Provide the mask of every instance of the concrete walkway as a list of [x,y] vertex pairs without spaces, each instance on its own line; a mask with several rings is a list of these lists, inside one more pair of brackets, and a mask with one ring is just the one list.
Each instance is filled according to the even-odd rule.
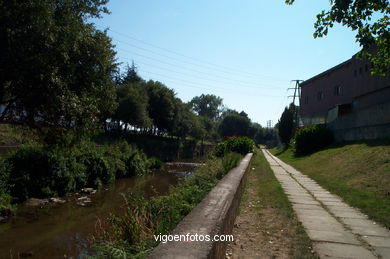
[[390,258],[390,232],[385,228],[368,219],[368,217],[357,210],[343,202],[341,198],[327,191],[311,179],[271,154],[267,150],[262,149],[263,152],[272,169],[292,204],[294,210],[305,229],[309,237],[313,242],[314,248],[321,258]]

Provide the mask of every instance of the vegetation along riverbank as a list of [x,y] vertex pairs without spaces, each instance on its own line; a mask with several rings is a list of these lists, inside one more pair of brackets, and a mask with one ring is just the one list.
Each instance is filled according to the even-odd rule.
[[197,169],[191,177],[177,186],[172,188],[168,195],[153,197],[147,200],[144,195],[133,193],[127,196],[127,210],[125,215],[119,216],[111,216],[111,229],[107,229],[97,237],[95,246],[96,258],[122,258],[126,257],[145,258],[158,243],[153,237],[153,235],[164,234],[168,234],[210,191],[227,172],[238,164],[243,154],[253,151],[254,145],[254,141],[247,138],[233,138],[222,143],[229,144],[223,155],[218,152],[208,160],[206,164]]

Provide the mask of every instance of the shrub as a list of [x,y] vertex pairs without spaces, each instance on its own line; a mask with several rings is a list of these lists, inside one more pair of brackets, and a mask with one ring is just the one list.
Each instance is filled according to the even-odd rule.
[[86,184],[88,186],[95,187],[99,187],[103,184],[111,183],[115,178],[115,172],[113,168],[110,168],[109,164],[103,154],[103,153],[96,150],[91,150],[82,154],[78,157],[78,161],[85,166]]
[[12,208],[11,203],[11,197],[9,193],[9,166],[4,159],[0,158],[0,216],[8,216],[11,212]]
[[[210,191],[216,184],[231,168],[236,166],[241,155],[236,154],[230,154],[225,158],[221,159],[217,158],[213,158],[207,162],[204,166],[197,168],[192,177],[182,182],[177,186],[171,188],[169,194],[164,196],[158,196],[147,198],[141,193],[131,193],[128,197],[127,202],[128,208],[125,215],[117,216],[111,215],[109,219],[111,223],[112,231],[105,232],[94,247],[97,254],[95,258],[145,258],[150,250],[158,244],[153,237],[153,235],[169,233]],[[227,165],[224,165],[223,159]]]
[[[29,197],[44,197],[62,195],[75,190],[86,186],[95,187],[112,182],[115,178],[135,175],[146,174],[151,166],[157,167],[159,164],[158,160],[149,160],[143,152],[123,141],[107,146],[99,146],[90,142],[85,142],[71,148],[65,148],[57,146],[50,147],[35,144],[31,144],[23,146],[8,157],[6,162],[11,166],[10,169],[11,180],[6,182],[2,180],[7,178],[5,173],[0,172],[0,195],[4,185],[10,190],[11,195],[21,201]],[[3,167],[2,161],[0,161],[0,171]]]
[[334,138],[332,131],[322,126],[316,125],[308,126],[301,129],[297,131],[294,137],[293,142],[294,140],[295,153],[298,155],[310,154],[311,153],[319,150],[329,145],[333,142]]
[[161,165],[161,161],[157,159],[148,159],[144,152],[141,151],[134,146],[129,144],[125,141],[122,141],[105,147],[105,151],[106,155],[112,163],[114,160],[114,167],[116,170],[116,177],[125,177],[137,175],[142,175],[148,173],[150,168],[156,168]]
[[42,189],[49,186],[51,182],[51,176],[49,168],[49,157],[41,145],[25,145],[13,153],[11,155],[8,160],[12,167],[10,175],[11,191],[11,195],[19,200],[23,200],[30,196],[43,196]]
[[33,145],[29,144],[22,147],[10,155],[7,160],[11,166],[10,175],[10,185],[11,195],[19,200],[23,200],[29,197],[41,197],[61,195],[76,189],[77,178],[84,173],[84,167],[75,160],[71,152],[66,152],[56,149],[52,150],[48,150],[44,147],[40,145]]
[[214,152],[216,156],[221,157],[230,152],[235,152],[244,155],[250,152],[253,152],[255,145],[254,141],[251,139],[247,137],[232,137],[230,138],[217,144],[217,145]]

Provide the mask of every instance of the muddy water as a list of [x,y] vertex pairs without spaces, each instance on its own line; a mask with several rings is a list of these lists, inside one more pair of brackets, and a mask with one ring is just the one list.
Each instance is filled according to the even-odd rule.
[[68,202],[63,204],[49,205],[39,208],[30,208],[24,205],[19,205],[16,215],[8,222],[4,224],[0,224],[0,258],[17,258],[21,257],[34,258],[80,258],[89,253],[90,239],[92,234],[96,233],[103,228],[109,213],[115,213],[119,214],[123,213],[125,206],[125,194],[136,189],[144,191],[147,196],[162,195],[166,193],[171,185],[175,185],[186,177],[191,175],[195,167],[199,165],[195,163],[178,163],[168,163],[160,170],[151,175],[118,180],[110,186],[106,186],[102,188],[96,193],[92,195],[87,195],[91,198],[92,202],[84,207],[76,204],[76,199],[85,194],[74,194],[63,198]]

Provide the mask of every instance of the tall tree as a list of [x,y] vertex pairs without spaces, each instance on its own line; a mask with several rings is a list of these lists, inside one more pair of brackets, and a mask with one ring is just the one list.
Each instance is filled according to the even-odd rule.
[[122,77],[121,84],[136,83],[138,83],[144,80],[138,75],[137,68],[134,63],[134,60],[132,63],[132,66],[130,66],[127,64],[125,75]]
[[[317,20],[314,25],[315,28],[314,37],[322,37],[327,35],[329,28],[332,28],[335,23],[338,23],[348,27],[357,32],[356,39],[363,48],[361,55],[367,57],[373,64],[373,74],[382,75],[389,73],[390,63],[390,2],[387,0],[330,0],[330,10],[324,11],[317,15]],[[296,0],[284,0],[288,4],[293,4]]]
[[163,84],[159,82],[150,80],[146,84],[149,99],[149,103],[148,108],[150,118],[153,120],[153,125],[158,129],[160,134],[165,133],[172,130],[174,123],[175,96],[174,92]]
[[195,97],[190,101],[190,105],[191,105],[193,110],[200,116],[206,117],[214,121],[216,121],[218,118],[221,112],[222,104],[222,98],[212,95],[207,94],[207,95],[201,94],[203,95]]
[[127,126],[128,124],[137,128],[147,128],[151,126],[151,120],[148,114],[148,96],[144,85],[140,84],[132,83],[133,84],[127,83],[129,84],[122,85],[117,88],[117,98],[118,106],[113,116],[114,121],[115,119],[120,127],[120,120]]
[[278,132],[281,142],[285,144],[288,144],[292,138],[294,126],[294,116],[295,106],[291,103],[290,106],[285,108],[284,112],[283,112],[279,121],[277,125],[278,125]]
[[249,118],[245,116],[238,114],[231,113],[233,114],[226,115],[222,120],[219,126],[219,132],[222,137],[238,135],[239,136],[248,136],[251,125],[251,122]]
[[102,116],[107,114],[114,108],[115,94],[111,78],[116,66],[114,57],[115,53],[110,39],[105,32],[97,30],[92,24],[87,23],[87,19],[91,17],[99,17],[102,12],[107,13],[105,6],[108,0],[34,0],[28,1],[9,0],[0,2],[0,103],[4,108],[0,116],[0,121],[8,121],[25,124],[32,127],[56,129],[60,128],[64,130],[77,128],[76,132],[83,132],[92,128],[102,121]]

